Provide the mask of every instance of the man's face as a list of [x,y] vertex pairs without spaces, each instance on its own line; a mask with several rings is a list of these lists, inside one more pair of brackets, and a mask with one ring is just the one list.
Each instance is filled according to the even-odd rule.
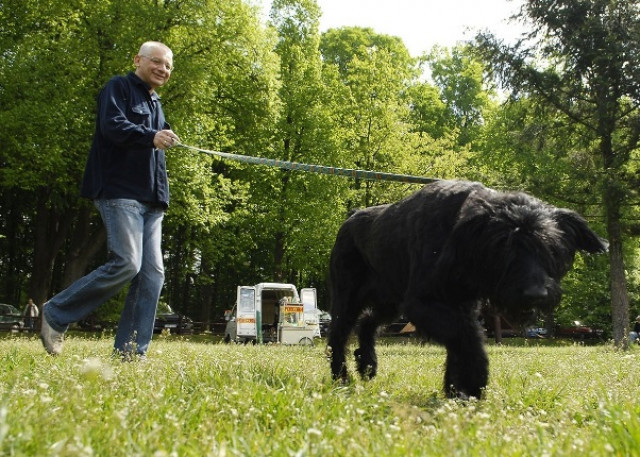
[[163,85],[169,80],[173,66],[172,53],[168,48],[154,47],[144,54],[139,54],[135,56],[134,61],[136,68],[136,75],[153,89],[155,89]]

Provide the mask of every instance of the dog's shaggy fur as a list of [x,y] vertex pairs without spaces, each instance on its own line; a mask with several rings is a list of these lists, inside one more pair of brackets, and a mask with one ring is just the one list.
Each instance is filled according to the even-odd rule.
[[357,370],[363,378],[376,376],[375,331],[401,314],[413,322],[418,333],[446,346],[447,354],[444,388],[448,396],[480,397],[488,379],[488,360],[483,347],[482,333],[476,315],[479,302],[487,300],[496,308],[511,315],[552,308],[558,304],[561,294],[559,282],[571,267],[577,250],[593,253],[606,251],[608,243],[596,235],[579,215],[571,210],[555,208],[523,193],[502,193],[472,182],[454,181],[438,181],[394,204],[371,207],[356,212],[347,219],[339,231],[331,256],[330,267],[331,322],[328,343],[333,378],[346,381],[348,377],[345,361],[345,343],[357,323],[359,347],[355,352]]

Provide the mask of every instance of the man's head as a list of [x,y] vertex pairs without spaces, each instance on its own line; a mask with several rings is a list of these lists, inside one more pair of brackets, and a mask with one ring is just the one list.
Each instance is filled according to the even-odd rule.
[[152,90],[164,85],[169,79],[173,68],[173,54],[170,48],[162,43],[153,41],[143,43],[138,53],[134,58],[134,63],[136,67],[135,74],[142,80],[149,85]]

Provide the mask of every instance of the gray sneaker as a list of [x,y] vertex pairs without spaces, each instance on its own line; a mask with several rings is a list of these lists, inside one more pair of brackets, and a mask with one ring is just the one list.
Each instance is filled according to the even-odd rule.
[[41,328],[40,337],[47,352],[52,355],[58,355],[62,352],[64,336],[64,332],[57,331],[50,326],[47,321],[44,312],[44,305],[43,310],[41,314],[42,317],[41,322]]

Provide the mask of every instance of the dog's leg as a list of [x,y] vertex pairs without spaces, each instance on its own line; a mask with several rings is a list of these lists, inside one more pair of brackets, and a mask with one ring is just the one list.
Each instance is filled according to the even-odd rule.
[[341,230],[336,240],[331,256],[329,289],[330,295],[332,320],[329,329],[328,345],[327,350],[330,360],[332,376],[334,380],[348,381],[348,375],[345,358],[345,345],[362,312],[362,298],[359,292],[365,282],[366,276],[366,266],[358,250],[349,230]]
[[332,320],[329,329],[328,345],[327,350],[330,360],[332,376],[334,380],[340,380],[344,382],[348,381],[348,375],[345,357],[345,349],[346,343],[351,332],[356,323],[357,317],[345,312],[332,315]]
[[360,312],[355,292],[346,284],[340,284],[340,280],[344,277],[338,277],[339,279],[332,282],[331,289],[331,311],[332,319],[329,327],[328,346],[327,350],[330,360],[332,376],[334,380],[348,381],[348,375],[345,357],[345,346],[350,335],[357,322]]
[[359,321],[358,333],[359,347],[354,353],[358,372],[363,379],[370,379],[376,376],[377,372],[377,358],[375,350],[375,333],[379,325],[377,320],[373,314],[367,313]]
[[446,367],[444,381],[444,389],[447,396],[451,398],[459,397],[464,398],[473,396],[480,399],[488,381],[488,359],[482,343],[481,339],[468,338],[466,341],[458,343],[454,342],[446,346],[447,350],[447,354]]
[[444,389],[447,396],[464,398],[471,397],[481,398],[482,392],[488,381],[488,359],[484,348],[481,330],[476,318],[473,306],[462,306],[456,309],[444,304],[435,302],[421,303],[415,303],[407,307],[407,316],[419,332],[424,334],[446,347],[447,355],[444,383]]

